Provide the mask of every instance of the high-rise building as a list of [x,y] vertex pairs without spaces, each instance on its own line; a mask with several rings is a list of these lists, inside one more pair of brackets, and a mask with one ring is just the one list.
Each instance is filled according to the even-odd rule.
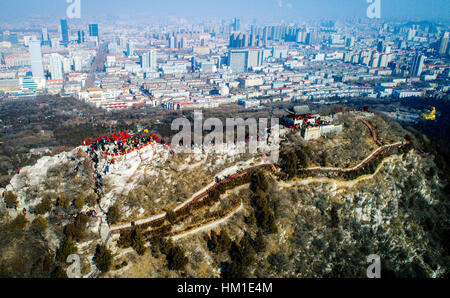
[[54,80],[63,80],[63,66],[62,59],[61,55],[60,55],[56,53],[52,53],[50,57],[50,68],[49,68],[51,75],[51,79]]
[[43,45],[51,46],[50,38],[48,32],[47,28],[42,28],[42,32],[41,39],[42,40],[41,45],[45,46]]
[[350,48],[354,46],[355,40],[355,38],[353,37],[348,37],[346,40],[346,47],[350,47]]
[[249,45],[249,39],[247,34],[241,33],[232,33],[230,37],[230,42],[229,47],[232,48],[239,48],[248,47]]
[[179,44],[179,37],[176,33],[174,36],[174,41],[173,39],[174,43],[174,48],[178,48]]
[[283,28],[284,34],[284,41],[289,42],[296,42],[297,33],[299,30],[298,28],[291,26],[287,28]]
[[33,77],[36,77],[44,79],[45,78],[44,73],[42,58],[41,47],[41,41],[34,37],[30,40],[29,47],[29,51],[32,70]]
[[269,34],[268,31],[269,30],[267,26],[265,28],[264,26],[263,33],[263,38],[264,44],[267,44]]
[[254,49],[248,49],[248,59],[247,64],[248,68],[252,68],[261,66],[263,64],[264,58],[264,54],[263,50],[256,48],[252,48]]
[[373,54],[372,52],[372,57],[369,63],[369,66],[372,67],[378,67],[379,63],[380,56],[378,52],[374,52]]
[[286,28],[282,26],[272,26],[271,29],[271,39],[276,41],[280,41],[283,39]]
[[403,50],[407,48],[407,44],[406,41],[402,40],[401,42],[400,40],[398,47]]
[[182,38],[178,41],[177,48],[182,49],[185,47],[185,39],[184,37],[180,37]]
[[390,56],[388,54],[385,54],[381,55],[379,59],[379,63],[378,67],[383,67],[383,68],[388,66],[388,64],[390,61]]
[[407,33],[407,38],[408,42],[410,39],[411,41],[414,36],[415,38],[416,32],[416,31],[412,29],[409,29]]
[[296,34],[295,42],[296,41],[298,43],[303,43],[305,39],[305,35],[304,31],[300,30],[298,30]]
[[98,24],[89,24],[89,36],[93,36],[96,37],[100,36],[98,34]]
[[123,48],[125,47],[125,37],[121,36],[117,38],[117,45]]
[[308,32],[306,36],[305,43],[309,45],[313,45],[317,43],[318,41],[318,34],[314,32]]
[[411,75],[415,77],[419,77],[421,74],[422,73],[424,64],[425,56],[421,54],[417,53],[415,57],[413,62]]
[[135,52],[135,49],[134,42],[130,41],[127,44],[127,55],[128,57],[133,56],[134,56]]
[[62,39],[61,43],[65,46],[67,46],[69,43],[69,31],[68,27],[67,20],[63,19],[62,18],[60,22],[61,26],[61,35]]
[[26,47],[28,47],[30,42],[30,39],[31,41],[34,37],[35,38],[34,34],[33,36],[24,36],[23,38],[23,42]]
[[78,38],[77,43],[80,44],[85,43],[85,32],[82,30],[78,30]]
[[277,59],[283,59],[287,58],[288,54],[288,48],[285,46],[276,46],[272,48],[272,56]]
[[250,37],[249,45],[252,47],[255,47],[257,45],[257,41],[255,33],[254,35],[253,33]]
[[[82,71],[83,61],[83,60],[81,56],[77,56],[73,57],[73,67],[75,71]],[[65,69],[65,73],[67,69],[70,69],[70,64],[68,60],[67,63],[67,68]]]
[[241,30],[240,19],[236,18],[234,18],[233,25],[233,30],[235,31],[239,31]]
[[156,50],[150,50],[149,52],[145,53],[140,57],[141,59],[141,65],[142,69],[147,70],[155,70],[157,67],[157,56],[156,58],[157,53]]
[[365,51],[361,51],[359,55],[359,59],[358,63],[365,65],[369,65],[371,56],[370,52]]
[[44,27],[43,29],[42,27],[42,31],[41,38],[42,36],[42,41],[47,41],[49,38],[48,29]]
[[377,51],[381,53],[382,53],[384,49],[384,45],[385,46],[383,41],[379,41],[377,45]]
[[449,39],[449,32],[445,32],[440,41],[439,52],[440,55],[445,55],[447,51]]
[[257,67],[262,65],[264,60],[264,51],[260,49],[257,48],[253,49],[230,50],[229,55],[229,66],[233,72],[247,72],[251,68]]
[[150,66],[150,57],[149,53],[144,53],[141,57],[140,55],[140,60],[141,68],[144,70],[148,69]]
[[248,69],[248,63],[247,65],[248,59],[248,51],[244,50],[231,50],[229,53],[229,65],[232,71],[235,72],[246,72]]
[[9,42],[13,44],[17,44],[18,42],[18,35],[15,33],[10,33],[9,36]]
[[176,40],[174,36],[172,35],[171,34],[168,38],[168,48],[171,49],[175,49],[176,44]]

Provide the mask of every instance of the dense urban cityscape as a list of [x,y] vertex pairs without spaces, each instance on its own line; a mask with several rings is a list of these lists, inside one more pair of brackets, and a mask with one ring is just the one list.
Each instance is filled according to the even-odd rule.
[[[147,1],[134,0],[122,7],[101,0],[94,10],[85,1],[75,0],[64,3],[25,7],[23,13],[13,3],[3,5],[12,14],[0,13],[0,278],[120,278],[124,277],[185,278],[172,292],[210,295],[211,284],[200,285],[188,284],[191,278],[310,278],[448,278],[450,271],[450,165],[449,161],[450,27],[446,0],[417,1],[400,16],[382,0],[349,1],[349,11],[339,10],[340,3],[293,1],[243,1],[242,8],[233,0],[228,5],[217,1]],[[221,285],[222,292],[277,292],[277,283],[264,282],[254,284]],[[352,16],[361,5],[365,10]]]
[[270,25],[241,22],[240,18],[185,25],[178,24],[120,27],[109,25],[71,23],[70,19],[61,19],[57,27],[53,24],[40,28],[30,25],[21,31],[2,30],[0,76],[1,99],[48,94],[71,96],[108,110],[144,105],[159,106],[173,110],[204,108],[216,108],[224,104],[237,102],[246,107],[256,107],[267,102],[317,100],[353,97],[383,98],[392,96],[398,98],[428,96],[440,98],[449,90],[448,44],[449,36],[448,28],[430,23],[400,23],[363,19],[340,22],[329,21]]

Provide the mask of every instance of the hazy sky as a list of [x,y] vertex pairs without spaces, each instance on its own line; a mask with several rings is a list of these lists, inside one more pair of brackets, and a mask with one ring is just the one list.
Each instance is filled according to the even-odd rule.
[[[121,15],[146,14],[150,16],[159,15],[168,15],[186,17],[200,16],[223,17],[227,18],[236,16],[240,18],[297,16],[301,18],[314,17],[323,17],[327,18],[340,17],[366,17],[367,0],[81,0],[81,16],[89,17],[101,15]],[[450,0],[381,0],[381,16],[388,18],[403,18],[408,17],[429,19],[438,17],[448,19],[450,8]],[[39,15],[55,17],[65,17],[66,8],[70,5],[66,0],[0,0],[0,16],[4,19],[21,16],[27,17]]]

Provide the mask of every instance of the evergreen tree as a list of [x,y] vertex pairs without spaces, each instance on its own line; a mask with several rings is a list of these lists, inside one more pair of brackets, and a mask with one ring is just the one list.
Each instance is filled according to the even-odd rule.
[[98,269],[103,272],[108,272],[110,269],[112,264],[113,258],[111,251],[103,244],[97,245],[97,247],[96,252],[94,256],[94,261]]
[[108,222],[110,225],[115,224],[118,222],[119,222],[120,218],[121,218],[120,211],[119,207],[116,205],[114,205],[110,207],[107,214],[107,218]]
[[269,184],[267,176],[265,175],[263,171],[257,171],[251,176],[250,183],[250,188],[253,192],[257,192],[259,190],[264,193],[268,190]]
[[188,258],[186,257],[184,252],[180,247],[176,246],[175,246],[173,247],[172,247],[167,255],[168,266],[170,270],[179,270],[184,269],[188,262]]
[[136,228],[133,232],[132,238],[133,238],[132,242],[132,246],[139,255],[144,255],[146,250],[144,236],[140,228]]
[[71,238],[65,238],[58,249],[57,248],[56,256],[56,260],[62,263],[65,263],[68,256],[72,254],[76,254],[77,252],[77,248]]
[[52,201],[50,197],[46,196],[34,209],[35,213],[40,214],[44,214],[52,210]]
[[9,191],[8,190],[5,194],[5,199],[6,207],[8,208],[12,208],[16,206],[17,206],[18,202],[17,197],[13,192]]
[[256,234],[254,247],[256,252],[263,252],[266,247],[266,243],[261,230],[258,230],[257,234]]

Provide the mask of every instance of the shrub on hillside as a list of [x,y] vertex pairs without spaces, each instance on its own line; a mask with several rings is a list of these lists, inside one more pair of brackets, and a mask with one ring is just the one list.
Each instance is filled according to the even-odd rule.
[[294,149],[291,148],[280,151],[280,158],[279,165],[282,170],[290,177],[295,177],[301,170],[309,166],[310,161],[311,151],[308,147],[298,147]]
[[256,192],[258,190],[265,192],[268,190],[269,186],[269,182],[267,177],[264,173],[263,171],[259,170],[260,171],[256,171],[251,177],[250,184],[250,189],[254,192]]
[[119,241],[118,239],[117,243],[120,248],[128,248],[132,246],[132,231],[128,230],[125,230],[120,232]]
[[256,256],[255,251],[246,237],[247,236],[243,236],[239,243],[233,242],[229,251],[229,256],[230,254],[231,261],[229,272],[223,273],[224,277],[231,278],[243,278],[248,277],[248,268],[255,262]]
[[38,214],[44,214],[52,210],[52,201],[50,197],[47,196],[35,207],[34,212]]
[[137,228],[133,231],[132,236],[132,246],[134,249],[138,254],[139,255],[144,255],[146,250],[145,243],[145,239],[143,234],[140,228]]
[[177,215],[173,210],[169,210],[166,215],[167,220],[172,224],[174,224],[175,223],[177,219]]
[[161,253],[168,255],[169,253],[174,246],[174,245],[171,239],[165,239],[163,238],[160,245],[160,249]]
[[81,196],[77,196],[77,197],[73,202],[73,204],[76,208],[81,209],[82,209],[85,204],[85,199]]
[[16,206],[17,206],[18,202],[17,197],[13,192],[9,191],[8,190],[5,194],[5,199],[6,207],[8,208],[12,208]]
[[253,197],[252,201],[254,209],[257,226],[263,229],[269,233],[275,233],[277,230],[276,226],[275,221],[274,211],[270,208],[268,199],[267,195],[261,192],[257,192]]
[[219,253],[229,250],[232,242],[225,230],[222,230],[219,235],[214,231],[212,231],[210,236],[207,241],[207,245],[209,249],[210,250],[214,252]]
[[65,238],[56,252],[56,260],[62,263],[65,263],[69,255],[78,253],[77,252],[77,247],[76,247],[74,242],[69,238]]
[[57,200],[56,206],[57,205],[59,207],[64,208],[66,209],[70,207],[70,199],[64,194],[60,194]]
[[298,163],[298,158],[294,151],[292,150],[285,150],[287,151],[282,151],[280,154],[280,161],[279,165],[282,170],[290,177],[292,177],[296,176],[298,169],[297,167]]
[[34,229],[41,232],[45,231],[48,225],[48,223],[46,219],[41,216],[36,216],[32,223],[33,230]]
[[255,238],[254,243],[254,247],[256,252],[261,252],[265,250],[266,246],[266,242],[264,238],[264,236],[261,230],[258,230],[258,231]]
[[14,220],[9,223],[8,228],[9,230],[14,231],[23,231],[28,222],[28,221],[25,216],[26,215],[19,214]]
[[107,220],[110,225],[113,224],[115,224],[120,221],[121,216],[120,214],[120,210],[118,206],[116,205],[114,205],[110,207],[107,214]]
[[101,244],[102,245],[97,245],[96,252],[94,256],[94,261],[98,269],[103,272],[108,272],[110,269],[113,261],[113,257],[111,252],[105,245]]
[[78,242],[79,242],[83,239],[88,220],[88,216],[84,214],[79,214],[76,218],[74,223],[70,223],[65,226],[64,230],[64,234],[65,234],[67,238],[70,238]]
[[185,252],[179,247],[175,246],[170,249],[170,250],[166,257],[166,258],[168,262],[168,266],[170,270],[182,270],[186,266],[188,262],[188,258],[185,256]]

